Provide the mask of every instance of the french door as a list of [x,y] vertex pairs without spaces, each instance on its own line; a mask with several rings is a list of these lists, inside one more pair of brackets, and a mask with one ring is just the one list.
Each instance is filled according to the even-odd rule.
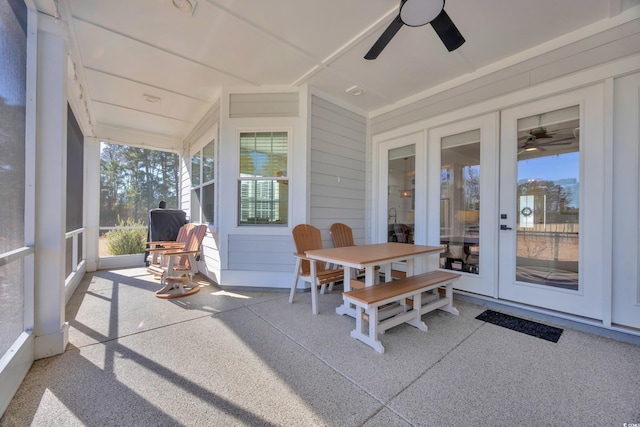
[[455,284],[455,288],[492,297],[497,297],[497,241],[498,235],[496,224],[498,189],[498,114],[494,113],[444,126],[431,129],[428,134],[427,150],[428,190],[427,228],[428,244],[441,246],[443,250],[439,262],[439,268],[461,273],[462,277]]
[[602,319],[605,247],[603,240],[605,212],[605,151],[603,141],[603,93],[600,85],[501,111],[500,175],[498,259],[499,271],[498,284],[499,298],[596,319]]

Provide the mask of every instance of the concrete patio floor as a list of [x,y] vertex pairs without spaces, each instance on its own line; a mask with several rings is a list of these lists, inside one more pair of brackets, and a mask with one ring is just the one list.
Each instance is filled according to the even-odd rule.
[[70,323],[69,346],[64,354],[36,361],[1,420],[1,426],[166,426],[170,425],[203,426],[249,425],[254,426],[507,426],[567,425],[572,426],[622,426],[626,423],[640,423],[640,337],[629,336],[627,342],[561,325],[565,330],[557,344],[474,319],[487,308],[483,302],[456,298],[460,316],[437,311],[422,316],[430,331],[425,333],[405,324],[394,328],[380,337],[387,350],[383,355],[349,336],[356,321],[334,313],[341,300],[340,289],[319,297],[319,315],[311,315],[310,293],[297,293],[294,304],[288,304],[288,291],[223,290],[201,279],[201,291],[188,297],[165,300],[153,296],[159,285],[143,268],[88,273],[67,306],[67,319]]

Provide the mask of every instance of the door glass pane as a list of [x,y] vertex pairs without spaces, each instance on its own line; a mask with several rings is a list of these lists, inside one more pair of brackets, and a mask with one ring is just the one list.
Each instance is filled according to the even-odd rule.
[[445,137],[441,139],[440,211],[440,242],[445,251],[441,254],[440,263],[440,268],[479,274],[480,245],[480,129],[475,130]]
[[518,120],[518,143],[516,217],[517,234],[516,251],[516,280],[532,283],[574,290],[578,290],[579,230],[579,136],[580,130],[579,105]]
[[414,243],[414,220],[415,198],[415,144],[395,149],[389,150],[388,171],[388,242]]

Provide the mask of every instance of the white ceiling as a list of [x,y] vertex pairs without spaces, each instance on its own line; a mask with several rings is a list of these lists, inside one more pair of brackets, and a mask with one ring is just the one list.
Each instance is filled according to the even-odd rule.
[[[306,84],[315,87],[332,98],[349,104],[366,115],[452,79],[474,72],[493,63],[598,21],[607,19],[640,2],[636,0],[448,0],[445,9],[467,41],[461,48],[449,54],[429,25],[422,27],[403,27],[376,60],[368,61],[362,58],[397,13],[399,0],[196,0],[193,14],[185,14],[174,7],[171,0],[58,0],[58,12],[69,33],[71,56],[93,125],[131,130],[182,140],[218,98],[223,87],[294,87]],[[56,16],[55,0],[32,0],[41,13]],[[359,97],[344,91],[355,84],[365,91]],[[144,95],[160,98],[160,102],[152,103],[145,100]]]

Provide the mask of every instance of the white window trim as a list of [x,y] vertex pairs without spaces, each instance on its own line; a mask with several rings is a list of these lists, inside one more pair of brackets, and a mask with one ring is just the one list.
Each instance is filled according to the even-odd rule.
[[[189,216],[193,222],[193,213],[191,210],[192,203],[191,196],[195,188],[200,189],[202,196],[202,189],[209,184],[214,184],[214,209],[212,222],[203,222],[204,214],[201,203],[200,206],[199,219],[197,223],[215,226],[218,221],[218,193],[217,188],[219,169],[219,140],[217,136],[217,127],[212,130],[199,139],[197,143],[192,146],[189,153],[188,164],[188,169],[189,175],[187,179],[189,184]],[[212,141],[214,145],[214,176],[212,180],[202,181],[203,161],[204,158],[203,153],[204,148]],[[200,182],[197,186],[193,186],[191,176],[193,163],[191,162],[195,153],[199,153],[201,157],[200,170]]]
[[[235,174],[234,181],[235,206],[233,219],[234,223],[234,230],[241,230],[250,234],[254,234],[252,230],[260,230],[272,232],[275,234],[289,234],[292,227],[292,185],[292,169],[294,137],[293,127],[289,126],[259,126],[257,127],[239,127],[235,129],[236,146],[235,150],[236,154],[234,165]],[[285,179],[289,181],[288,190],[288,201],[287,212],[288,218],[286,224],[265,224],[239,225],[240,205],[239,182],[241,178],[240,175],[240,150],[241,146],[240,139],[241,134],[246,133],[258,133],[261,132],[287,132],[287,168],[286,177],[282,177],[283,181]]]

